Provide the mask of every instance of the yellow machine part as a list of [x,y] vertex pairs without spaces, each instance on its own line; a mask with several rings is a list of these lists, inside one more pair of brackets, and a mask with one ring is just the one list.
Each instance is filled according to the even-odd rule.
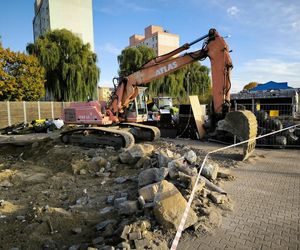
[[226,131],[236,136],[240,142],[250,140],[243,144],[243,160],[247,159],[253,152],[255,148],[256,143],[255,139],[257,135],[257,120],[254,114],[250,111],[244,110],[246,111],[235,111],[229,112],[226,116],[224,120],[219,121],[218,126],[218,130]]

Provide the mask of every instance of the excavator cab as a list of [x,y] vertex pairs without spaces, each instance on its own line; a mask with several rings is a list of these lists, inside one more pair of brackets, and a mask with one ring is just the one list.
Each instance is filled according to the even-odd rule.
[[147,98],[145,93],[146,87],[138,87],[138,94],[135,98],[129,105],[127,109],[125,110],[124,119],[128,122],[143,122],[147,121],[148,114],[147,103]]

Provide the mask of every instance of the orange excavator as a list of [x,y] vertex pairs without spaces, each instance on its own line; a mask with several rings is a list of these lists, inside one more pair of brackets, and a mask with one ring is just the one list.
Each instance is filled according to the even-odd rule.
[[[224,39],[218,33],[215,29],[210,29],[207,34],[192,42],[184,45],[164,55],[156,57],[145,64],[137,71],[126,77],[115,78],[114,83],[115,87],[109,102],[106,107],[97,101],[81,102],[73,102],[69,107],[64,109],[64,122],[68,124],[87,125],[85,126],[62,132],[62,141],[66,143],[72,143],[85,144],[95,146],[103,145],[108,146],[112,146],[116,148],[133,146],[135,140],[139,141],[146,140],[151,141],[160,138],[160,132],[158,128],[142,124],[146,121],[148,116],[147,111],[146,98],[144,93],[147,85],[152,81],[167,75],[193,62],[204,59],[208,57],[211,63],[212,81],[213,108],[210,115],[211,125],[210,131],[216,131],[220,130],[229,132],[234,135],[241,141],[247,140],[256,136],[257,130],[257,123],[254,114],[249,111],[230,111],[230,90],[231,86],[230,77],[230,72],[232,68],[232,62],[229,53],[229,49]],[[245,160],[255,148],[255,141],[244,144],[243,157]],[[180,55],[179,54],[204,39],[202,48],[196,51],[187,53]]]

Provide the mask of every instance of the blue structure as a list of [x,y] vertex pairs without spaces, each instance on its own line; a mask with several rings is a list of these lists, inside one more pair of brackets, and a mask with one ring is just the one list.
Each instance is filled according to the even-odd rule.
[[278,82],[270,81],[268,82],[263,84],[259,84],[254,88],[250,89],[250,92],[255,91],[261,91],[276,90],[280,90],[293,89],[293,88],[288,86],[288,82]]

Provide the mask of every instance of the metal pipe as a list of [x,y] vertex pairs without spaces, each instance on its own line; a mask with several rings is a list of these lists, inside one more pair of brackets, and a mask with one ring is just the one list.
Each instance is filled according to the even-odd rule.
[[207,34],[197,39],[190,43],[189,42],[189,46],[191,46],[197,43],[202,40],[203,40],[208,37],[209,37],[209,34]]

